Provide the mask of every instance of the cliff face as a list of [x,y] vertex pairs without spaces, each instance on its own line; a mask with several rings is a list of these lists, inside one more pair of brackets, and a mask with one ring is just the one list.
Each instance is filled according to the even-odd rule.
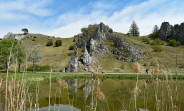
[[179,25],[177,24],[173,26],[169,24],[171,23],[168,22],[163,22],[160,29],[158,33],[158,35],[162,40],[169,41],[171,39],[175,39],[179,41],[183,44],[184,44],[184,23],[182,23]]
[[[83,57],[82,64],[89,67],[84,70],[89,69],[91,69],[87,71],[91,71],[94,70],[90,67],[92,66],[99,61],[95,61],[91,58],[95,57],[98,58],[103,58],[106,53],[110,51],[112,53],[116,55],[118,60],[129,62],[135,61],[140,59],[143,58],[143,51],[140,49],[124,40],[123,38],[119,37],[115,34],[108,30],[111,29],[103,23],[99,23],[101,24],[89,25],[88,28],[83,28],[82,30],[82,34],[81,34],[78,36],[79,38],[76,44],[77,47],[79,48],[83,48]],[[111,47],[106,43],[109,41],[110,41],[114,43],[114,44],[113,48],[111,45]],[[72,55],[72,57],[71,60],[73,57]],[[76,64],[78,64],[77,62]]]

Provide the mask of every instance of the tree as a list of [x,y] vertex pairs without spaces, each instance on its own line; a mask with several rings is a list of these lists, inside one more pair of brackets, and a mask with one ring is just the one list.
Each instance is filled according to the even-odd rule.
[[14,59],[15,61],[14,57],[15,59],[15,54],[17,49],[16,48],[17,45],[20,45],[17,40],[13,39],[2,39],[4,40],[0,41],[0,64],[1,64],[6,68],[4,69],[8,70],[10,64],[13,63]]
[[15,53],[17,61],[18,67],[18,72],[20,72],[20,70],[21,64],[25,62],[26,55],[22,45],[20,45],[20,44],[16,46],[16,50],[17,50]]
[[28,32],[29,32],[27,28],[23,28],[22,30],[24,33],[24,35],[28,34]]
[[55,45],[55,47],[58,47],[62,45],[62,41],[60,40],[56,40]]
[[39,45],[35,45],[31,51],[28,59],[30,61],[33,63],[33,71],[34,73],[35,63],[40,61],[42,57],[42,55],[40,51]]
[[136,23],[134,22],[136,21],[133,21],[130,27],[130,28],[129,32],[131,36],[139,36],[139,29]]
[[160,31],[159,30],[159,28],[156,24],[153,28],[153,33]]

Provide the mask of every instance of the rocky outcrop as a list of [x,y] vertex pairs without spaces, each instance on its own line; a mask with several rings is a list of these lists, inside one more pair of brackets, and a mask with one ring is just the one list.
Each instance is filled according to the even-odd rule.
[[[83,70],[92,72],[95,70],[90,66],[93,66],[95,62],[92,58],[92,57],[101,58],[105,56],[109,51],[116,55],[117,55],[117,59],[120,60],[128,62],[138,60],[142,58],[143,58],[143,51],[137,47],[131,44],[126,41],[121,37],[117,36],[117,35],[110,32],[108,26],[102,23],[99,24],[91,25],[88,26],[88,28],[83,28],[82,30],[82,34],[81,34],[75,37],[78,37],[78,42],[77,40],[76,46],[79,48],[83,48],[83,57],[82,62],[84,66],[89,66]],[[108,42],[110,41],[111,43],[111,41],[114,42],[115,46],[109,46]],[[89,49],[89,53],[88,51],[87,49]],[[70,70],[70,71],[74,72],[71,70]],[[81,64],[80,66],[82,66]]]
[[179,41],[183,44],[184,44],[184,23],[182,23],[179,25],[177,24],[173,26],[169,24],[171,23],[168,22],[163,22],[160,29],[158,33],[158,35],[160,38],[161,39],[165,41],[168,41],[172,39],[175,39]]
[[77,46],[75,46],[75,51],[71,58],[67,68],[66,69],[67,72],[77,72],[78,64],[78,55]]
[[12,32],[8,32],[7,35],[4,36],[3,39],[14,39],[15,37],[15,36]]
[[104,45],[102,45],[107,39],[107,35],[108,31],[105,25],[106,24],[101,23],[100,24],[90,25],[89,25],[87,29],[86,27],[81,35],[81,36],[78,40],[76,44],[79,48],[83,48],[85,43],[86,43],[86,47],[89,47],[90,49],[89,54],[92,56],[94,56],[98,58],[102,58],[104,54],[108,52],[108,48]]
[[29,33],[25,35],[21,34],[13,34],[12,32],[8,32],[7,35],[4,36],[3,39],[15,39],[21,41],[25,39],[26,38],[39,38],[44,37],[50,39],[54,38],[55,37],[46,36],[48,35],[36,34],[31,34]]
[[137,47],[126,41],[122,38],[117,36],[118,35],[112,34],[108,36],[108,39],[113,41],[115,43],[115,47],[117,47],[113,50],[112,51],[113,54],[117,55],[117,59],[120,60],[122,60],[126,62],[130,62],[138,60],[142,58],[144,58],[143,53],[143,51]]
[[83,64],[87,66],[91,66],[96,62],[93,60],[92,59],[88,52],[86,48],[86,44],[85,43],[83,50]]

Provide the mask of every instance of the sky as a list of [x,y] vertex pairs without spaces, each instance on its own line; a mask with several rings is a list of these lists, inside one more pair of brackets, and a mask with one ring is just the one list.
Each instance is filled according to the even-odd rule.
[[102,22],[111,27],[114,31],[123,33],[127,33],[132,22],[135,21],[139,27],[140,35],[147,35],[151,33],[153,29],[154,25],[158,25],[160,27],[162,22],[166,21],[173,25],[178,24],[184,22],[184,10],[183,3],[184,5],[184,0],[0,0],[0,38],[3,38],[8,32],[17,33],[24,33],[20,30],[23,28],[27,28],[30,33],[39,33],[51,36],[59,37],[63,38],[72,37],[77,34],[81,33],[81,28],[86,27],[90,24],[97,24]]

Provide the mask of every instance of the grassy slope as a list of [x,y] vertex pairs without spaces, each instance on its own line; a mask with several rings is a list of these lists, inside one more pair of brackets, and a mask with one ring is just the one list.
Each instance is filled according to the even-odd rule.
[[[180,65],[184,65],[184,59],[182,58],[184,54],[184,50],[183,46],[177,47],[173,47],[167,46],[167,44],[162,45],[162,46],[164,50],[161,52],[154,52],[151,45],[143,43],[140,37],[129,37],[125,35],[118,33],[117,33],[119,36],[124,38],[124,39],[140,48],[144,51],[145,58],[138,61],[141,64],[142,68],[142,72],[144,72],[146,68],[147,68],[151,69],[149,71],[154,68],[154,64],[157,59],[158,63],[159,61],[160,69],[165,71],[167,70],[170,72],[175,72],[176,56],[176,51],[178,54],[178,64]],[[73,42],[74,38],[56,38],[52,39],[55,41],[58,39],[62,40],[63,45],[61,47],[57,47],[49,46],[50,47],[45,46],[46,42],[47,42],[47,38],[43,37],[39,38],[35,38],[36,41],[32,41],[33,38],[27,38],[24,42],[25,46],[28,48],[34,46],[32,45],[40,44],[43,57],[41,61],[41,62],[36,63],[42,66],[48,65],[52,67],[54,71],[55,70],[58,71],[63,68],[66,67],[71,57],[74,50],[68,50],[70,46],[75,44],[75,42]],[[101,71],[108,72],[133,72],[133,62],[124,62],[117,60],[115,55],[114,55],[110,52],[108,52],[104,57],[104,58],[98,60],[99,62],[95,64],[96,65],[92,67],[97,70],[97,66],[100,65],[105,68]],[[184,68],[179,68],[177,71],[181,73],[184,72]],[[109,42],[107,43],[109,47],[113,47],[113,43]],[[80,73],[85,71],[83,69],[86,67],[79,68]],[[79,49],[79,56],[82,55],[82,49]],[[28,66],[31,67],[31,63],[28,63]]]
[[[29,38],[24,41],[24,43],[28,50],[34,45],[40,44],[41,48],[42,56],[42,60],[36,64],[43,66],[48,65],[54,69],[52,70],[54,70],[58,71],[66,66],[67,66],[68,63],[70,59],[72,54],[73,54],[74,50],[68,50],[70,46],[75,44],[75,42],[73,42],[74,38],[53,38],[53,40],[54,44],[56,40],[62,40],[62,46],[58,47],[50,46],[46,46],[46,44],[48,40],[47,38],[43,37],[39,38],[35,38],[35,41],[32,41],[33,38]],[[32,63],[29,62],[28,65],[28,67],[31,67]]]

